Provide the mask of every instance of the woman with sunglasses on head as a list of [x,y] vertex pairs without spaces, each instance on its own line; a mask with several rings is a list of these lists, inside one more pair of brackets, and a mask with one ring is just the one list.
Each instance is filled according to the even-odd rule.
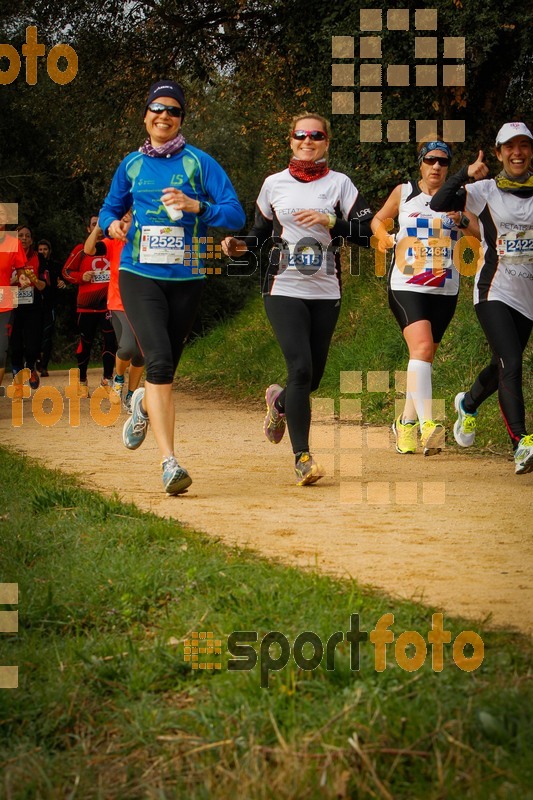
[[[397,185],[372,221],[372,228],[378,240],[377,248],[383,252],[394,247],[392,262],[388,277],[388,291],[389,305],[401,329],[409,351],[406,400],[403,411],[395,420],[392,427],[396,442],[396,451],[401,454],[414,454],[417,449],[419,430],[424,456],[438,454],[444,445],[444,426],[433,421],[432,400],[432,367],[437,348],[455,312],[459,287],[459,274],[453,263],[453,248],[461,233],[460,229],[474,236],[478,235],[477,226],[466,215],[437,213],[430,208],[431,198],[445,182],[453,152],[447,143],[437,140],[423,143],[419,146],[418,159],[420,179]],[[398,218],[399,230],[394,237],[389,234],[394,218]],[[442,247],[433,240],[442,238]]]
[[[480,269],[476,273],[474,292],[475,311],[493,354],[491,362],[482,370],[469,390],[456,394],[455,405],[458,417],[454,425],[454,436],[459,446],[468,447],[474,444],[477,412],[480,404],[497,391],[500,408],[513,447],[516,475],[533,472],[533,435],[527,435],[522,380],[523,353],[527,345],[533,325],[533,134],[523,122],[511,122],[503,125],[496,137],[495,153],[503,168],[494,179],[485,179],[489,171],[480,150],[477,160],[451,177],[432,200],[432,208],[448,207],[476,215],[481,228],[483,252]],[[472,177],[476,183],[466,183]]]
[[[338,245],[345,239],[369,246],[371,211],[348,176],[329,169],[327,158],[331,136],[329,121],[320,115],[307,112],[293,119],[290,136],[292,155],[288,168],[266,178],[257,200],[255,223],[248,235],[260,246],[268,240],[274,243],[263,287],[265,310],[286,361],[288,377],[284,388],[274,383],[266,389],[267,413],[264,424],[264,432],[269,442],[280,443],[287,425],[294,454],[297,485],[302,486],[317,482],[325,473],[309,453],[309,435],[311,418],[310,393],[318,388],[325,368],[330,342],[339,316],[341,291]],[[222,242],[225,254],[236,258],[249,248],[245,241],[229,237]]]
[[[135,390],[131,402],[132,415],[123,427],[123,442],[128,449],[136,449],[143,443],[150,423],[162,457],[163,485],[167,494],[178,494],[186,490],[192,481],[186,469],[179,464],[174,454],[174,433],[175,413],[172,391],[173,378],[186,340],[189,335],[198,310],[203,284],[201,242],[209,226],[239,229],[245,223],[245,216],[231,183],[223,169],[212,157],[187,143],[181,131],[186,108],[184,92],[180,85],[170,80],[161,80],[151,86],[144,110],[144,122],[148,136],[138,152],[130,153],[118,167],[100,213],[99,226],[112,237],[125,241],[119,268],[119,286],[124,309],[145,358],[146,370],[145,387]],[[132,221],[129,231],[122,218],[131,207]]]

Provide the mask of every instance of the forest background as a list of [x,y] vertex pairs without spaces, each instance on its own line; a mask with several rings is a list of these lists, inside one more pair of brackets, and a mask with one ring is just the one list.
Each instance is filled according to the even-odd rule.
[[[317,111],[333,119],[332,167],[348,174],[375,211],[396,184],[416,174],[415,143],[360,143],[358,97],[360,9],[380,7],[376,2],[300,0],[148,0],[127,2],[86,0],[2,0],[0,39],[22,54],[28,26],[34,25],[47,52],[61,41],[76,49],[79,71],[71,82],[61,87],[46,72],[46,58],[40,58],[36,85],[26,83],[24,57],[18,78],[0,87],[0,200],[19,204],[19,221],[32,226],[35,240],[44,236],[52,241],[55,260],[63,262],[73,246],[84,238],[86,218],[100,207],[117,164],[125,154],[138,148],[143,139],[142,111],[149,84],[164,76],[180,81],[187,95],[186,139],[217,158],[228,172],[251,222],[256,196],[265,175],[285,167],[289,156],[288,135],[291,116],[305,110]],[[381,7],[410,9],[410,31],[382,31],[382,64],[414,64],[434,63],[414,58],[414,11],[419,8],[437,8],[440,57],[443,36],[465,37],[466,87],[384,87],[382,119],[465,119],[466,141],[457,145],[454,164],[460,166],[484,149],[494,173],[497,166],[491,146],[500,123],[513,119],[529,120],[532,104],[531,6],[504,0],[488,0],[482,4],[465,0],[406,1]],[[332,69],[332,36],[354,36],[355,52],[354,114],[331,114]],[[200,331],[240,308],[258,279],[211,281]],[[8,59],[0,57],[0,67],[5,73]]]

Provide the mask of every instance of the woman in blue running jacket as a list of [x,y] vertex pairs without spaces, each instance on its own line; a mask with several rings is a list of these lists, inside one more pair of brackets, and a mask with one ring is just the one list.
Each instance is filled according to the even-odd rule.
[[[151,86],[146,102],[144,121],[148,136],[139,150],[128,155],[119,165],[100,213],[99,223],[105,234],[125,242],[119,269],[119,286],[125,310],[145,357],[146,369],[145,387],[135,390],[132,400],[132,415],[124,425],[123,442],[128,449],[137,449],[144,441],[150,421],[162,457],[163,485],[168,495],[184,492],[192,482],[188,473],[177,461],[174,454],[174,427],[175,415],[172,386],[175,371],[198,310],[205,275],[202,266],[208,226],[237,230],[244,225],[245,215],[230,180],[220,165],[206,153],[186,143],[181,128],[186,110],[185,95],[180,85],[170,80],[161,80]],[[129,232],[121,218],[131,207],[133,218]]]

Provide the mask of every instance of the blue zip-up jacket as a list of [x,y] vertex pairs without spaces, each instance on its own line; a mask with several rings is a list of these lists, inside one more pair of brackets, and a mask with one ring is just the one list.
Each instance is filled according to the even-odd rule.
[[[117,169],[110,188],[99,215],[99,224],[107,236],[109,225],[132,208],[133,219],[121,258],[120,269],[144,276],[168,280],[203,279],[201,255],[206,255],[206,241],[200,242],[207,234],[208,226],[226,228],[232,231],[241,229],[245,222],[245,215],[230,180],[221,166],[208,154],[187,143],[178,153],[163,158],[151,157],[137,151],[126,156]],[[180,245],[185,251],[184,262],[175,264],[141,263],[139,259],[143,226],[155,226],[184,229]],[[164,205],[160,200],[165,187],[175,187],[191,197],[207,204],[207,210],[200,216],[190,212],[183,212],[183,218],[174,222],[169,219]]]

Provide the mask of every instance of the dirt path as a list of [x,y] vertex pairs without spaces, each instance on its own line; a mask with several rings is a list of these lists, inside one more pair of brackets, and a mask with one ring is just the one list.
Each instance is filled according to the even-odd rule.
[[[313,566],[340,576],[351,576],[402,598],[414,598],[439,607],[449,614],[456,614],[533,633],[533,588],[531,578],[533,559],[533,533],[531,523],[533,474],[516,478],[510,461],[498,457],[486,458],[451,447],[435,458],[397,456],[387,430],[316,421],[313,428],[313,451],[328,468],[328,476],[314,486],[302,488],[294,486],[289,441],[274,447],[261,436],[262,409],[258,406],[249,410],[222,405],[190,393],[177,391],[177,453],[194,478],[188,493],[171,499],[162,492],[158,452],[151,432],[141,449],[128,453],[120,443],[124,412],[112,427],[101,427],[90,417],[88,400],[81,402],[81,427],[70,427],[67,407],[55,426],[46,428],[33,417],[31,400],[24,401],[24,425],[12,427],[12,401],[0,396],[1,443],[34,456],[47,465],[78,475],[89,486],[119,496],[159,515],[178,518],[181,523],[215,536],[228,543],[252,547],[271,557],[302,566]],[[55,372],[41,384],[64,390],[68,374]],[[90,385],[97,385],[98,375],[89,375]]]

